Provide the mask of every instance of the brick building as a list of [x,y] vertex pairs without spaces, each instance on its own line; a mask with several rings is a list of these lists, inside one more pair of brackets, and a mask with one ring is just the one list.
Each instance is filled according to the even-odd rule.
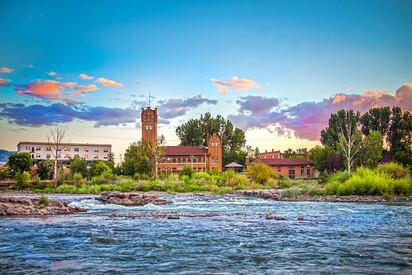
[[[200,146],[166,146],[162,147],[162,156],[154,165],[159,173],[170,173],[182,171],[183,167],[187,166],[191,167],[196,171],[202,171],[211,170],[215,168],[219,171],[222,171],[222,142],[221,137],[215,133],[208,138],[208,147]],[[157,133],[158,119],[157,108],[153,109],[147,107],[146,109],[142,108],[141,117],[142,140],[154,144],[157,142]]]
[[261,160],[262,159],[279,159],[283,158],[283,157],[282,153],[278,150],[279,151],[274,151],[272,148],[272,150],[268,152],[269,151],[265,150],[266,151],[259,154]]
[[312,163],[308,161],[303,159],[293,158],[269,158],[265,159],[258,159],[251,163],[261,162],[259,163],[264,163],[270,166],[273,170],[276,176],[281,176],[285,178],[311,178],[315,176],[315,169]]

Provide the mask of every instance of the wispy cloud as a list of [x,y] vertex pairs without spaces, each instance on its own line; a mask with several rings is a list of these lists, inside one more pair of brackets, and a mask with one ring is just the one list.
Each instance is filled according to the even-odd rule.
[[159,112],[159,116],[164,119],[170,119],[175,118],[181,116],[185,114],[190,110],[199,106],[204,103],[209,104],[216,105],[218,100],[212,100],[204,98],[200,95],[185,99],[179,98],[171,98],[167,100],[159,102],[158,108]]
[[14,71],[15,70],[7,67],[0,67],[0,73],[10,73]]
[[54,71],[51,71],[47,73],[48,75],[54,77],[54,76],[58,76],[58,73]]
[[276,126],[279,134],[286,129],[293,130],[296,137],[312,140],[318,140],[322,129],[327,125],[330,115],[341,109],[351,109],[363,113],[373,107],[390,106],[399,106],[408,111],[412,111],[412,84],[407,84],[398,89],[394,95],[384,91],[368,91],[360,95],[356,94],[348,94],[340,93],[319,102],[304,102],[297,105],[285,108],[281,110],[272,110],[279,105],[276,98],[266,98],[244,97],[237,101],[239,105],[238,113],[229,116],[235,125],[244,129],[263,128],[268,128],[272,126]]
[[136,121],[138,113],[134,108],[116,108],[102,107],[80,106],[67,105],[60,103],[55,103],[47,106],[38,104],[26,106],[23,104],[0,103],[0,116],[18,125],[25,126],[38,127],[44,125],[50,125],[56,123],[67,123],[76,120],[89,121],[96,122],[95,126],[100,126],[119,125],[125,123],[131,123]]
[[75,82],[63,82],[62,85],[67,88],[74,88],[75,87],[77,83]]
[[90,92],[95,91],[98,89],[96,85],[94,84],[88,84],[90,85],[80,86],[76,86],[76,90],[82,93],[86,92]]
[[259,90],[261,89],[261,85],[259,85],[256,81],[248,79],[242,79],[237,76],[233,76],[230,80],[225,81],[212,78],[210,80],[214,85],[218,87],[218,91],[222,94],[226,94],[228,91],[228,89],[231,89],[239,91],[255,90]]
[[9,79],[1,78],[0,79],[0,87],[3,86],[7,86],[10,82],[10,80]]
[[112,87],[119,88],[123,88],[123,84],[115,81],[113,80],[108,79],[101,77],[97,79],[97,82],[101,84],[106,87]]
[[85,80],[90,80],[94,79],[94,77],[83,73],[79,75],[79,78]]

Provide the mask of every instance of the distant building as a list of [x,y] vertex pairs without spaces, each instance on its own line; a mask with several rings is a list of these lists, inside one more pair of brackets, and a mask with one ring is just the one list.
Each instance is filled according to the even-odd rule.
[[273,170],[276,176],[281,176],[285,178],[292,178],[290,179],[299,178],[311,178],[315,176],[315,170],[314,165],[310,162],[306,160],[294,158],[285,158],[279,159],[273,158],[275,159],[258,159],[252,162],[251,164],[259,162],[264,163],[270,166]]
[[[111,144],[99,144],[77,143],[61,143],[58,153],[58,160],[63,161],[68,161],[73,158],[77,156],[83,158],[87,161],[99,160],[104,161],[109,160],[111,152]],[[18,152],[25,152],[30,153],[33,159],[40,160],[54,159],[52,152],[52,146],[47,142],[20,142],[17,146]]]
[[283,158],[283,157],[282,153],[278,150],[279,151],[274,151],[272,148],[272,150],[268,152],[269,151],[265,150],[266,151],[259,154],[260,159],[278,159]]
[[[187,166],[191,167],[196,171],[203,171],[215,169],[222,172],[222,142],[221,137],[215,133],[208,138],[208,147],[200,146],[166,146],[162,147],[162,155],[155,165],[159,173],[171,173],[183,171],[183,167]],[[158,122],[157,108],[152,109],[148,106],[146,109],[142,108],[141,116],[142,140],[154,144],[157,142],[157,120]]]
[[235,162],[231,162],[233,163],[230,163],[224,166],[224,170],[228,170],[231,169],[237,172],[242,172],[244,168],[244,166]]

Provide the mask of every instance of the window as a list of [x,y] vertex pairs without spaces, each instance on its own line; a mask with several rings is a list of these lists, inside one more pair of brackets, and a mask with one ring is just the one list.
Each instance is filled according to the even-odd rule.
[[104,156],[104,159],[107,160],[109,158],[106,156]]
[[281,174],[282,166],[278,166],[277,168],[278,174]]
[[51,147],[49,146],[47,146],[46,149],[46,151],[51,151]]
[[289,167],[289,169],[288,174],[289,178],[294,179],[295,177],[295,168],[293,167]]
[[308,167],[307,170],[307,176],[310,176],[311,175],[310,171],[310,167]]
[[94,151],[96,153],[100,152],[99,151],[99,149],[95,148]]
[[84,152],[89,152],[89,149],[87,148],[83,149],[86,151]]
[[301,176],[304,176],[304,166],[301,166]]
[[49,155],[48,153],[46,156],[46,159],[50,159],[51,157],[50,153]]
[[28,150],[30,150],[30,146],[26,146],[26,150],[30,151]]
[[36,147],[36,151],[41,151],[41,147]]
[[75,147],[74,150],[74,152],[79,152],[79,148],[77,147]]
[[107,153],[108,151],[108,149],[104,149],[104,151],[102,152]]
[[41,156],[38,152],[35,157],[38,158],[42,157]]
[[98,155],[95,155],[94,158],[96,160],[99,158]]

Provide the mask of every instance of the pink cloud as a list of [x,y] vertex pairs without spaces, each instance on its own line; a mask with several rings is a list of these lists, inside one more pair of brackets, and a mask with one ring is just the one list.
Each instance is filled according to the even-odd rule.
[[83,73],[79,75],[79,79],[80,78],[84,80],[90,80],[94,79],[94,77]]
[[97,83],[98,82],[104,86],[109,87],[123,88],[123,84],[115,81],[113,80],[111,80],[101,77],[97,79]]
[[4,86],[9,85],[7,84],[11,81],[9,79],[1,78],[0,79],[0,86]]
[[233,76],[230,80],[226,81],[224,81],[216,79],[210,79],[210,80],[214,85],[218,87],[218,89],[219,93],[223,94],[227,93],[229,88],[235,90],[242,91],[253,90],[259,90],[262,88],[261,87],[256,81],[248,79],[241,79],[237,76]]
[[73,88],[77,85],[76,84],[75,82],[64,82],[61,84],[65,87],[69,88]]
[[96,85],[94,84],[88,84],[90,85],[80,86],[76,86],[76,88],[75,89],[81,93],[88,92],[96,91],[98,89]]
[[[364,113],[374,107],[391,106],[400,106],[405,111],[412,112],[412,84],[406,84],[399,88],[394,95],[384,91],[367,91],[362,94],[346,94],[340,93],[319,102],[304,102],[294,106],[289,107],[279,111],[271,111],[271,108],[277,106],[275,98],[266,98],[244,97],[237,101],[239,105],[238,114],[228,116],[235,124],[235,125],[244,129],[265,128],[272,126],[280,125],[280,129],[286,129],[293,130],[296,137],[304,139],[315,140],[319,140],[321,130],[327,126],[331,114],[336,112],[341,109],[352,109]],[[263,113],[262,109],[266,110]],[[259,104],[254,103],[259,102]]]
[[6,67],[0,67],[0,73],[10,73],[14,71],[13,69]]

